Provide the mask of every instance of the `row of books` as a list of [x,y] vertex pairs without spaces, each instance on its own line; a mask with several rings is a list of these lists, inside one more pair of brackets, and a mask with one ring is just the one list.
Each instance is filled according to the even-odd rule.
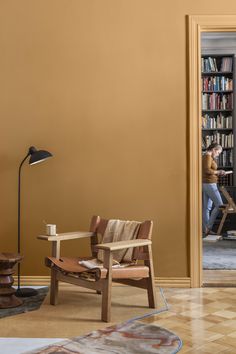
[[202,78],[202,90],[205,91],[222,91],[233,90],[233,80],[224,76],[218,77],[213,76],[209,77],[206,77]]
[[219,180],[219,185],[228,186],[233,186],[233,174],[229,174],[224,176],[219,176],[218,182]]
[[235,230],[233,234],[231,234],[231,231],[227,231],[227,236],[224,236],[224,237],[220,235],[212,235],[210,234],[203,238],[203,241],[206,242],[216,242],[222,240],[222,239],[227,240],[236,240],[236,234]]
[[228,94],[212,93],[203,93],[202,96],[202,109],[205,110],[232,110],[233,108],[233,97],[232,93]]
[[214,57],[210,57],[206,58],[202,58],[201,61],[201,66],[202,72],[231,72],[232,70],[232,63],[233,65],[232,57],[223,57],[218,59],[218,60]]
[[223,57],[221,63],[220,71],[223,72],[231,72],[232,70],[233,58],[231,57]]
[[221,240],[224,238],[220,235],[216,235],[210,234],[205,237],[203,239],[204,242],[216,242]]
[[202,119],[202,128],[205,129],[232,129],[233,123],[232,125],[233,120],[231,115],[227,116],[223,115],[222,113],[218,114],[215,116],[210,115],[206,113],[207,114],[203,114]]
[[232,167],[233,165],[233,150],[231,149],[229,150],[223,150],[223,152],[219,155],[218,160],[218,166],[224,167],[228,166],[226,167]]
[[236,240],[236,230],[231,230],[227,231],[227,236],[222,237],[222,235],[216,235],[210,234],[203,238],[203,241],[206,242],[215,242],[219,241],[223,239],[230,240]]
[[202,137],[202,142],[203,148],[207,148],[211,143],[215,142],[221,145],[223,149],[224,148],[233,148],[234,144],[234,138],[233,133],[226,134],[217,132],[214,132],[214,133],[210,135],[206,135]]
[[227,239],[229,239],[236,240],[236,230],[231,230],[227,231]]

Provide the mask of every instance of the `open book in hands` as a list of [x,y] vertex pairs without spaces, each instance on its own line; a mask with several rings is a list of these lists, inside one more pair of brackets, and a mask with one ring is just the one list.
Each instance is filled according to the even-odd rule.
[[228,171],[222,170],[218,170],[218,174],[220,177],[230,174],[234,173],[233,172],[232,170],[226,170]]

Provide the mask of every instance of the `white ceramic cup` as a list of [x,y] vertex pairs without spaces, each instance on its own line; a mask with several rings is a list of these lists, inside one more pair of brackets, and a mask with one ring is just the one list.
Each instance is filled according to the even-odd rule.
[[54,224],[46,224],[46,234],[49,236],[55,236],[56,234],[56,225]]

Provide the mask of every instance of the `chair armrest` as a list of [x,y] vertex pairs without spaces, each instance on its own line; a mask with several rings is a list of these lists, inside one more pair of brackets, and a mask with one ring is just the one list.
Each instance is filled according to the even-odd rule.
[[91,237],[95,234],[91,232],[83,232],[77,231],[75,232],[61,233],[54,236],[42,235],[37,236],[37,239],[48,241],[59,241],[77,239],[89,237]]
[[95,247],[98,249],[113,251],[128,248],[138,247],[150,245],[152,244],[152,241],[148,239],[138,239],[134,240],[120,241],[114,242],[101,244],[97,244]]

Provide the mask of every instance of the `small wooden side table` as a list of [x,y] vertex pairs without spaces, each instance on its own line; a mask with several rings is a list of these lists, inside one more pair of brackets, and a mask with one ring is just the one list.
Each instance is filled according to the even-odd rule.
[[8,253],[0,253],[0,309],[10,308],[20,306],[23,302],[22,300],[18,298],[14,295],[16,291],[12,286],[14,282],[14,279],[12,275],[14,272],[13,268],[15,264],[21,261],[23,257],[22,256],[18,254]]

